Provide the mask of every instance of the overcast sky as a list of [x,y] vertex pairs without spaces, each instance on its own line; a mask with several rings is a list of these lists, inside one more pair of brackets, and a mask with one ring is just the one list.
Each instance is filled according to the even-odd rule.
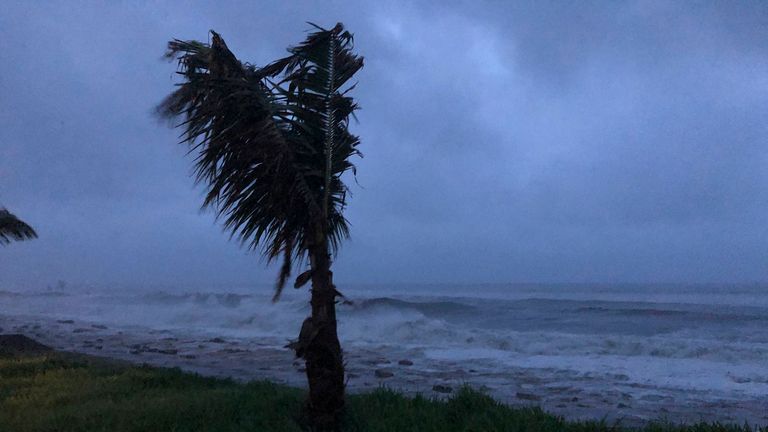
[[230,241],[209,212],[199,212],[202,193],[190,177],[192,160],[176,142],[177,133],[152,116],[153,107],[173,88],[175,65],[161,59],[170,38],[207,40],[209,28],[218,31],[238,58],[261,66],[284,54],[286,47],[304,40],[309,20],[330,28],[339,20],[355,35],[356,51],[367,59],[354,94],[362,107],[353,131],[361,136],[364,159],[358,160],[358,180],[347,214],[353,233],[335,262],[336,280],[351,282],[768,282],[768,2],[539,2],[394,3],[378,2],[48,2],[4,1],[0,22],[0,203],[37,228],[40,239],[0,248],[0,287],[43,286],[58,280],[94,284],[272,283],[278,271]]

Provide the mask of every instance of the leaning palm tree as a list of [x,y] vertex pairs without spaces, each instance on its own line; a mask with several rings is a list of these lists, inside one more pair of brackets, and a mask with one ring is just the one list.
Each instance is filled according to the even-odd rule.
[[358,153],[359,138],[348,131],[349,119],[358,106],[346,93],[354,87],[346,84],[363,65],[363,58],[352,53],[353,36],[340,23],[329,30],[309,23],[315,28],[302,43],[288,49],[289,55],[262,67],[239,61],[216,32],[211,31],[211,43],[175,40],[169,42],[168,59],[178,59],[178,72],[184,80],[158,107],[161,116],[182,121],[175,126],[183,129],[182,140],[196,156],[194,177],[207,188],[203,206],[213,208],[226,229],[244,245],[261,251],[269,260],[282,259],[273,300],[277,300],[294,266],[308,264],[309,268],[297,276],[294,287],[298,288],[311,280],[311,314],[302,325],[298,340],[289,345],[305,360],[309,389],[308,410],[313,425],[319,429],[336,428],[344,405],[344,371],[337,331],[335,303],[338,293],[332,281],[331,260],[342,240],[348,236],[348,224],[343,215],[348,190],[341,178],[344,173],[355,169],[349,158]]
[[37,238],[37,235],[34,229],[4,208],[0,208],[0,245],[6,245],[12,241],[19,241]]

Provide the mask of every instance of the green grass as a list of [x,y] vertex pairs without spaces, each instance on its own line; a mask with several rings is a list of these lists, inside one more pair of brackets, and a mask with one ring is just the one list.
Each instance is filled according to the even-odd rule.
[[[0,431],[143,431],[307,431],[301,412],[305,395],[302,390],[261,381],[243,384],[228,380],[208,378],[171,369],[135,366],[89,357],[58,353],[24,358],[0,358]],[[349,396],[344,430],[351,431],[609,431],[618,429],[599,422],[567,422],[537,409],[514,409],[498,403],[484,394],[465,388],[449,401],[438,401],[420,397],[408,398],[391,391],[381,389],[370,394]],[[748,428],[701,424],[687,427],[657,424],[646,427],[647,432],[678,431],[748,431]]]

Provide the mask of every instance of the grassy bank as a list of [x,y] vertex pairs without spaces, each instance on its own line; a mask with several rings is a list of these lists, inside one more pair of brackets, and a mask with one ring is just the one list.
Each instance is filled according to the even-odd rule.
[[[267,382],[237,383],[232,381],[202,377],[172,369],[133,366],[95,358],[61,353],[44,353],[24,356],[0,355],[0,431],[297,431],[306,430],[301,416],[304,391]],[[345,430],[354,431],[597,431],[620,430],[604,424],[566,422],[536,409],[511,409],[480,393],[463,388],[452,400],[442,402],[419,398],[407,398],[390,391],[380,390],[370,394],[349,396]],[[683,427],[652,425],[646,431],[747,431],[747,428],[706,425]]]

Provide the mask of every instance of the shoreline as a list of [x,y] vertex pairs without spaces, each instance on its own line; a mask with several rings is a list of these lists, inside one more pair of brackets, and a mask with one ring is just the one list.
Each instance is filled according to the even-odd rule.
[[[619,422],[625,427],[640,427],[654,421],[665,420],[675,423],[719,422],[739,425],[768,426],[768,415],[763,408],[768,405],[768,399],[712,400],[691,391],[683,397],[678,389],[644,388],[639,384],[622,383],[622,377],[616,376],[617,385],[607,388],[592,388],[585,382],[583,387],[573,384],[575,378],[548,373],[555,378],[546,380],[526,369],[511,369],[502,373],[484,370],[482,364],[472,365],[446,361],[414,362],[407,349],[398,351],[377,349],[373,347],[350,347],[345,351],[348,393],[359,394],[385,387],[407,396],[421,395],[439,399],[448,399],[464,384],[485,392],[496,400],[513,408],[539,406],[546,411],[573,421],[604,420],[609,423]],[[71,319],[53,320],[36,317],[14,317],[0,316],[0,326],[4,333],[21,333],[57,350],[109,358],[134,364],[146,364],[158,367],[177,367],[184,371],[220,378],[231,378],[237,381],[268,380],[278,384],[301,388],[307,387],[302,363],[293,357],[292,352],[281,347],[278,341],[261,338],[225,338],[212,335],[190,335],[178,330],[114,329],[104,325]]]

